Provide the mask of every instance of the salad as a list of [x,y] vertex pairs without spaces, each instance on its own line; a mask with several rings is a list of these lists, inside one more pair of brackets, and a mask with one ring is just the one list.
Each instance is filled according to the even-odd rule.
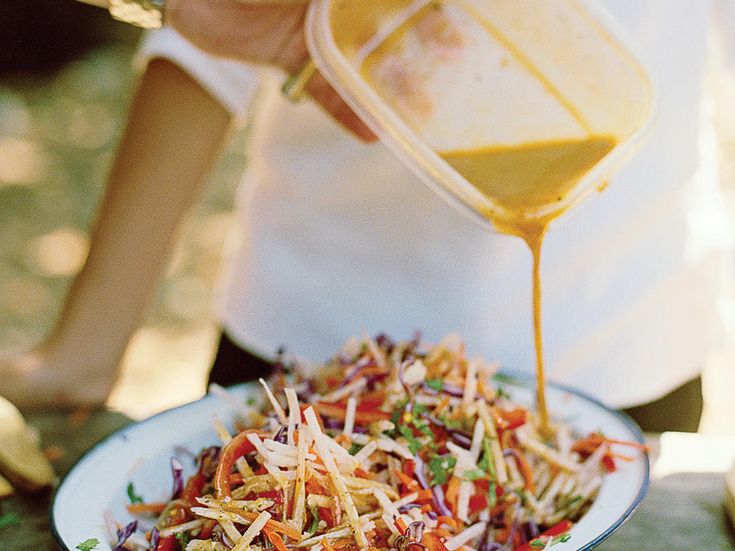
[[237,404],[244,415],[234,436],[218,419],[213,424],[222,444],[202,450],[196,457],[196,472],[185,481],[180,460],[172,458],[173,488],[171,499],[164,503],[144,503],[130,484],[128,511],[137,519],[125,525],[115,525],[114,549],[167,551],[320,550],[332,551],[381,550],[416,551],[529,551],[549,548],[570,538],[569,530],[593,502],[606,472],[616,469],[616,461],[632,459],[614,450],[619,446],[644,447],[636,442],[611,440],[600,434],[574,435],[565,424],[553,424],[550,433],[541,433],[535,413],[513,401],[505,391],[495,365],[467,357],[461,339],[450,336],[433,347],[417,339],[396,343],[384,336],[350,340],[314,380],[302,378],[297,365],[281,361],[270,384],[263,381],[264,407],[252,408]]

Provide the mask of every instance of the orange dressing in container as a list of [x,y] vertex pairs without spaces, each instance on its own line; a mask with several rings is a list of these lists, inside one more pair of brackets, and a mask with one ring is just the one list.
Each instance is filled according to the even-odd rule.
[[576,183],[617,144],[613,138],[605,136],[591,136],[587,139],[541,142],[512,146],[484,148],[475,150],[443,152],[441,156],[481,192],[494,200],[503,208],[505,214],[502,219],[490,213],[484,213],[490,222],[501,232],[520,237],[526,242],[533,256],[533,270],[532,274],[534,343],[536,355],[537,403],[542,428],[548,429],[548,417],[545,398],[545,381],[542,337],[540,264],[542,243],[549,222],[564,213],[565,208],[549,209],[549,213],[540,217],[529,216],[534,210],[556,204],[565,205],[566,195],[574,189]]

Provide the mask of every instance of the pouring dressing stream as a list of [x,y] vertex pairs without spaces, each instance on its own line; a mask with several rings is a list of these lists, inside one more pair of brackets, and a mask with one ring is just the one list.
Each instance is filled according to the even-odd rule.
[[[553,141],[519,145],[521,146],[484,148],[472,151],[460,151],[442,152],[441,156],[482,193],[496,200],[506,215],[501,219],[490,211],[483,213],[498,231],[519,237],[525,241],[533,257],[532,284],[533,321],[537,384],[536,397],[541,428],[548,433],[549,425],[545,396],[545,378],[542,331],[541,254],[543,240],[550,222],[565,212],[565,196],[574,188],[575,184],[615,146],[616,142],[613,138],[605,136],[591,136],[585,140]],[[536,218],[529,217],[528,211],[555,203],[561,205],[544,216]]]

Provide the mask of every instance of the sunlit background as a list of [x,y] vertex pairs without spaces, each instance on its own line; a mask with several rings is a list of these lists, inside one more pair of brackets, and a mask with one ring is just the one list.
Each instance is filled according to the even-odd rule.
[[[20,6],[0,6],[1,44],[0,123],[0,350],[22,353],[40,342],[52,327],[71,281],[83,265],[89,245],[89,233],[136,81],[130,65],[139,33],[127,26],[110,21],[105,13],[67,0],[41,3],[46,13]],[[204,377],[213,353],[218,332],[210,304],[225,248],[224,241],[232,222],[232,200],[245,159],[242,152],[246,131],[236,133],[219,163],[202,200],[184,223],[166,274],[143,326],[135,335],[123,361],[122,375],[109,404],[136,418],[200,397],[204,390]],[[704,380],[707,403],[702,431],[735,434],[735,404],[730,390],[735,388],[735,345],[709,359]],[[729,203],[735,205],[735,82],[730,75],[713,74],[711,84],[733,109],[721,117],[722,168]],[[726,303],[724,307],[735,328],[735,309]],[[55,22],[38,29],[38,20]],[[172,376],[177,378],[175,389],[170,383]]]

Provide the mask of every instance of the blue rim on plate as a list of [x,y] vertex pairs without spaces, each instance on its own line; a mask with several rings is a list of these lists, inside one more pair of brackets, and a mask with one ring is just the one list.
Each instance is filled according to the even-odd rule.
[[[63,478],[53,495],[49,514],[51,530],[60,548],[65,551],[74,551],[72,542],[65,541],[57,516],[56,510],[59,505],[59,497],[63,492],[68,481],[83,474],[86,467],[94,461],[97,455],[102,453],[108,447],[119,441],[127,442],[131,435],[147,429],[150,424],[170,416],[176,417],[183,411],[207,407],[211,401],[218,409],[226,410],[224,403],[209,395],[195,401],[161,412],[141,421],[134,422],[108,436],[93,447],[80,458]],[[642,479],[636,495],[632,498],[628,507],[599,534],[579,547],[576,551],[586,551],[594,548],[607,538],[626,521],[640,504],[648,491],[650,480],[650,465],[648,453],[640,453]],[[549,382],[547,388],[574,396],[591,405],[608,417],[617,420],[639,443],[644,443],[644,437],[639,427],[629,416],[622,412],[610,408],[597,399],[570,386]],[[532,375],[522,372],[510,370],[501,370],[497,375],[501,382],[509,382],[518,388],[527,390],[535,388],[535,380]],[[256,388],[253,383],[234,386],[233,391],[245,393],[251,388]],[[103,511],[98,511],[101,518]]]

